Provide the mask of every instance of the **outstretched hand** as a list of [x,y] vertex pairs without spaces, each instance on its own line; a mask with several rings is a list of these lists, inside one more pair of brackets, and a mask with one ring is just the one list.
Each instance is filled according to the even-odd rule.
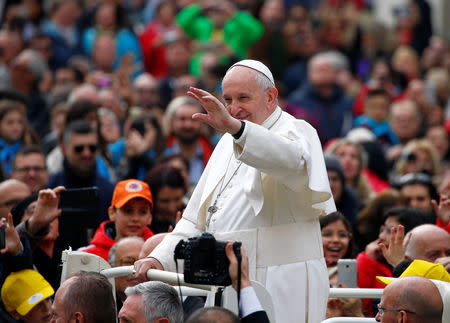
[[450,256],[446,256],[448,257],[443,257],[436,259],[435,263],[438,263],[443,265],[446,270],[450,273]]
[[20,251],[21,247],[21,243],[19,235],[14,226],[13,221],[12,215],[10,212],[7,217],[7,219],[3,218],[0,221],[0,228],[4,228],[5,232],[5,248],[0,251],[2,253],[6,253],[6,252],[12,255],[17,255]]
[[28,229],[30,233],[35,234],[47,226],[55,219],[60,216],[61,212],[58,208],[58,204],[61,191],[65,190],[65,187],[59,186],[53,189],[46,189],[40,190],[35,211],[31,217],[28,221]]
[[405,259],[405,251],[411,237],[410,232],[404,240],[404,225],[400,225],[395,228],[391,228],[391,232],[390,236],[389,247],[382,243],[379,243],[379,246],[385,258],[388,263],[395,267],[399,264]]
[[237,133],[241,127],[241,122],[237,119],[233,117],[222,103],[214,96],[208,92],[198,88],[190,87],[187,94],[197,100],[205,109],[207,113],[197,113],[192,116],[193,119],[201,120],[220,132],[227,132],[233,134]]
[[439,205],[436,200],[432,200],[432,205],[436,214],[440,219],[443,225],[445,226],[449,224],[450,222],[450,199],[448,195],[446,194],[440,194],[440,200]]

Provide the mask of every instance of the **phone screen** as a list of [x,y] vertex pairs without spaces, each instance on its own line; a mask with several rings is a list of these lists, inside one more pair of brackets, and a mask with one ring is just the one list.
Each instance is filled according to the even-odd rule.
[[88,232],[91,232],[97,228],[100,222],[99,211],[99,192],[97,187],[88,187],[90,188],[71,189],[67,189],[61,192],[59,206],[62,211],[59,223],[59,228],[60,232],[65,234],[66,247],[78,248],[87,245],[89,241]]

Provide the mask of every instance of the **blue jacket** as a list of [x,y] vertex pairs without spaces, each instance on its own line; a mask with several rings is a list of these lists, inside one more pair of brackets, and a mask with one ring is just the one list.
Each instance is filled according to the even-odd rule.
[[352,99],[345,94],[343,90],[336,85],[333,88],[330,97],[322,97],[313,85],[308,82],[304,82],[306,83],[296,90],[288,97],[288,101],[291,106],[287,111],[294,115],[297,113],[303,114],[305,119],[315,126],[319,134],[322,144],[333,138],[342,137],[351,129],[353,116],[352,113]]
[[51,38],[52,42],[52,50],[53,54],[49,62],[50,67],[54,70],[61,67],[65,67],[69,59],[73,56],[82,54],[80,42],[80,36],[78,32],[74,26],[71,32],[72,41],[73,43],[71,44],[64,38],[62,32],[55,25],[52,21],[47,21],[43,23],[42,28],[43,32]]

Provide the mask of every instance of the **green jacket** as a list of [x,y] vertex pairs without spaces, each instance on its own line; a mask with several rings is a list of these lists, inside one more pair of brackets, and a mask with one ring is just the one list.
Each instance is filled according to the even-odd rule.
[[[241,59],[245,59],[249,48],[261,38],[264,32],[264,28],[261,22],[248,13],[241,11],[237,11],[235,15],[226,22],[222,29],[224,41],[233,51],[236,56]],[[201,8],[198,4],[194,3],[181,10],[176,17],[176,21],[188,36],[200,42],[206,43],[210,41],[214,32],[214,24],[208,17],[203,15]]]

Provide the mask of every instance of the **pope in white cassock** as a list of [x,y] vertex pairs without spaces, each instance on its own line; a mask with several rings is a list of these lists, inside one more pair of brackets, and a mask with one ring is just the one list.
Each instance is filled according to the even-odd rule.
[[216,239],[242,241],[249,258],[251,278],[260,281],[272,296],[277,322],[317,323],[324,320],[329,288],[328,276],[324,259],[318,217],[336,210],[331,194],[321,146],[316,130],[304,121],[296,119],[277,106],[278,93],[270,70],[260,62],[252,60],[244,60],[233,65],[227,72],[222,83],[224,105],[210,93],[191,87],[187,94],[198,100],[205,108],[207,114],[194,114],[193,118],[201,120],[221,132],[225,133],[216,147],[177,226],[148,257],[135,263],[135,268],[139,277],[143,280],[147,271],[152,268],[171,271],[176,271],[172,252],[180,239],[197,236],[206,231],[214,234]]

